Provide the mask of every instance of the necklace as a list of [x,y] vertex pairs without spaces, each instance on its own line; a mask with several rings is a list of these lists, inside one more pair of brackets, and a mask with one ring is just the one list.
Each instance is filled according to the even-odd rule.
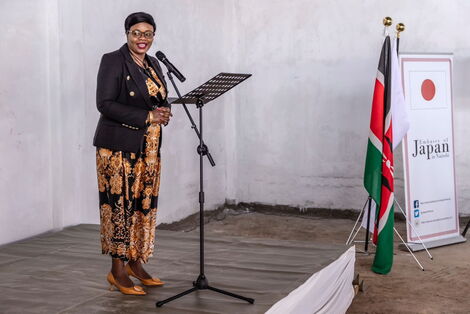
[[145,59],[145,55],[144,58],[142,60],[136,55],[135,54],[135,53],[131,51],[131,53],[130,53],[132,58],[136,63],[139,67],[144,68],[144,69],[148,67],[147,63]]

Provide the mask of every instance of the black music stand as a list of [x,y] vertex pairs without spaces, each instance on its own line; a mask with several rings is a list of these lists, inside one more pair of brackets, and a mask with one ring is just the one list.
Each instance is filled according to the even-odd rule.
[[[220,73],[208,81],[182,97],[181,96],[172,78],[171,73],[167,73],[179,97],[177,100],[172,102],[172,104],[182,104],[191,121],[192,126],[199,138],[199,145],[197,148],[197,152],[200,157],[200,190],[199,194],[200,214],[200,272],[197,280],[193,282],[193,287],[183,292],[161,301],[156,302],[156,306],[160,307],[167,303],[198,290],[211,290],[229,296],[243,300],[253,304],[255,299],[242,296],[210,286],[204,272],[204,201],[203,178],[203,156],[208,155],[210,161],[214,167],[215,164],[208,153],[208,149],[203,140],[203,113],[202,109],[205,104],[215,99],[242,82],[251,76],[250,74]],[[195,104],[199,111],[199,133],[186,107],[186,104]]]

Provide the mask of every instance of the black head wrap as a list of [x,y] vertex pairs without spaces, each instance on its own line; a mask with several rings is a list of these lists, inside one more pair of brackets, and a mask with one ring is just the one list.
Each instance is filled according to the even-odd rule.
[[150,14],[143,12],[137,12],[129,15],[126,19],[124,25],[125,27],[125,31],[128,31],[134,25],[143,22],[147,23],[153,26],[155,32],[156,26],[155,22],[153,18]]

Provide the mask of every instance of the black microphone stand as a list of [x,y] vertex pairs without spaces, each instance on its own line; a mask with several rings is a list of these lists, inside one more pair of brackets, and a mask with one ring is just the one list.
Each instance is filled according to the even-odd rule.
[[[203,140],[203,113],[202,109],[204,104],[202,98],[205,94],[201,94],[197,97],[196,106],[199,112],[199,122],[200,132],[197,128],[184,102],[182,103],[184,108],[199,139],[199,145],[197,148],[197,152],[200,157],[200,188],[199,197],[200,211],[199,215],[200,233],[200,272],[198,278],[193,283],[193,287],[183,292],[161,301],[156,302],[156,306],[160,307],[167,303],[191,293],[198,290],[211,290],[225,295],[243,300],[252,304],[254,303],[254,299],[242,296],[223,290],[210,286],[204,272],[204,201],[203,178],[203,156],[206,154],[212,166],[216,166]],[[166,72],[179,98],[182,99],[182,98],[170,72]]]

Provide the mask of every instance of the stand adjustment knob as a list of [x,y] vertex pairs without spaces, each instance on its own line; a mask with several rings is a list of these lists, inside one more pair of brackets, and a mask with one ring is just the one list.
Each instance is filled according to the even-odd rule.
[[208,147],[204,144],[203,145],[199,145],[197,148],[197,152],[200,156],[202,154],[203,156],[207,155],[208,151]]

